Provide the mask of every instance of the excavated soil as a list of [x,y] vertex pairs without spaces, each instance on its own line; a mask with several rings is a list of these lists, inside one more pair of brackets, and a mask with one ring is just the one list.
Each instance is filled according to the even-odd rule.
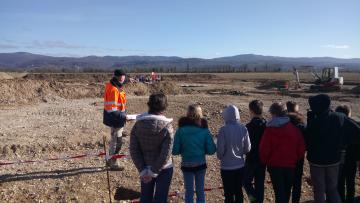
[[[68,75],[64,74],[28,75],[24,78],[0,80],[0,162],[20,160],[39,160],[54,157],[102,151],[103,147],[102,139],[105,135],[109,139],[110,129],[102,125],[102,99],[104,84],[111,76],[98,76],[91,74]],[[191,80],[190,76],[177,75],[158,84],[148,85],[140,83],[127,85],[126,89],[128,93],[128,105],[127,109],[129,114],[145,112],[147,108],[146,102],[150,93],[157,91],[162,91],[168,95],[169,105],[165,116],[175,119],[173,125],[177,128],[177,120],[186,113],[187,106],[192,103],[199,103],[202,107],[205,115],[209,122],[210,129],[216,138],[217,133],[222,124],[221,111],[228,104],[233,104],[239,107],[241,114],[241,122],[248,122],[250,118],[247,107],[249,100],[260,99],[264,101],[266,111],[272,102],[294,100],[300,104],[301,110],[304,115],[308,107],[307,98],[315,94],[304,91],[291,91],[285,95],[281,94],[275,89],[263,89],[255,88],[264,83],[228,80],[224,79],[219,83],[212,83],[211,79],[220,79],[217,75],[204,77],[200,75]],[[108,202],[108,193],[104,160],[100,158],[81,159],[35,163],[16,165],[0,166],[0,202]],[[110,172],[111,182],[111,196],[114,201],[120,201],[139,198],[140,185],[137,171],[130,159],[121,159],[121,164],[126,167],[124,171],[116,172]],[[355,93],[329,93],[334,100],[332,106],[347,104],[351,106],[353,110],[354,119],[360,120],[360,101]],[[208,167],[206,177],[206,188],[219,187],[221,183],[219,163],[215,156],[207,156]],[[175,168],[170,191],[184,191],[179,157],[174,157]],[[303,180],[302,202],[312,202],[312,188],[306,180],[309,175],[309,170],[306,162]],[[207,202],[223,202],[223,190],[213,190],[206,193]],[[134,123],[130,122],[125,129],[122,153],[129,154],[129,133]],[[268,176],[265,187],[265,202],[274,202],[274,195]],[[196,87],[179,87],[185,83],[201,83],[207,85]],[[360,181],[358,175],[356,193],[360,196]],[[175,198],[170,202],[185,202],[180,198]],[[265,118],[270,117],[266,112]]]
[[12,79],[14,78],[10,75],[6,73],[0,72],[0,80],[5,80]]

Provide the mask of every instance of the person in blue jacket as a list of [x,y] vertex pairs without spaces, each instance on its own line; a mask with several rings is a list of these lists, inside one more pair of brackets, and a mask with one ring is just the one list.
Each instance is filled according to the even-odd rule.
[[203,117],[201,107],[198,105],[190,105],[188,108],[187,116],[179,119],[179,127],[175,133],[174,142],[172,153],[174,155],[182,155],[181,169],[184,177],[185,195],[185,202],[190,203],[194,202],[194,181],[195,179],[196,199],[196,203],[201,203],[205,202],[204,186],[206,169],[207,168],[205,155],[213,155],[216,151],[216,147],[211,134],[208,128],[207,121]]

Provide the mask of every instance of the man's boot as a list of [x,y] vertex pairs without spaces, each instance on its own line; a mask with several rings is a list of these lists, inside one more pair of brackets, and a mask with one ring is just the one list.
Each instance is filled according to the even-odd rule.
[[115,171],[120,171],[124,170],[124,167],[120,166],[120,165],[117,160],[118,159],[111,159],[107,161],[106,164],[106,165],[110,170]]

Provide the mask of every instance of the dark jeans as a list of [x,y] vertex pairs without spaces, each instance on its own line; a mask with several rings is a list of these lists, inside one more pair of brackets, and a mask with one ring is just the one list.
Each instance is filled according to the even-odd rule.
[[294,173],[295,169],[294,168],[282,167],[268,167],[268,169],[272,183],[274,192],[275,194],[275,202],[278,203],[288,203],[290,198],[291,190],[291,189],[293,185]]
[[325,193],[326,195],[327,201],[331,202],[332,203],[341,203],[341,200],[337,189],[338,179],[339,169],[339,165],[331,166],[315,166],[310,164],[310,172],[313,185],[314,197],[315,202],[318,203],[325,203]]
[[[159,203],[166,203],[169,191],[169,189],[173,173],[173,168],[168,168],[170,169],[163,169],[156,178],[154,178],[151,182],[147,183],[145,183],[141,181],[141,193],[140,202],[143,203],[150,203],[154,202]],[[154,191],[155,189],[155,193],[154,195]]]
[[225,203],[243,203],[243,197],[242,186],[243,178],[244,168],[239,168],[241,169],[229,170],[221,170],[221,176],[223,184],[224,193],[225,199]]
[[[265,174],[266,166],[259,162],[248,162],[245,164],[244,181],[244,187],[248,195],[253,197],[257,200],[253,202],[259,203],[262,203],[264,198],[264,186]],[[254,180],[254,185],[253,183]]]
[[[355,186],[356,166],[356,160],[352,160],[346,159],[344,164],[340,170],[339,173],[338,189],[341,200],[344,203],[352,203],[354,202],[355,190]],[[345,184],[346,186],[346,195],[345,192]]]
[[293,189],[292,192],[292,203],[299,203],[300,201],[301,194],[302,178],[303,173],[304,159],[300,159],[296,164],[295,170],[294,173]]

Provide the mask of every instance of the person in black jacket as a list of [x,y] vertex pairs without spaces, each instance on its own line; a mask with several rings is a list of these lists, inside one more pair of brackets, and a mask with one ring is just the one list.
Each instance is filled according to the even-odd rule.
[[[301,158],[296,164],[295,170],[294,173],[294,178],[292,192],[292,203],[298,203],[300,202],[301,192],[302,179],[304,162],[304,158]],[[290,122],[294,125],[301,131],[302,135],[306,134],[305,133],[305,119],[303,115],[297,112],[290,112],[287,114],[290,119]],[[288,102],[287,105],[288,107]]]
[[[355,190],[355,186],[356,166],[356,162],[360,160],[360,145],[358,144],[351,144],[353,143],[346,145],[345,152],[342,169],[339,174],[338,188],[340,196],[341,199],[343,203],[352,203],[354,202]],[[351,110],[349,106],[345,105],[341,105],[337,107],[335,111],[344,114],[349,118],[351,117]],[[345,184],[346,186],[346,195],[345,192]]]
[[[245,166],[244,187],[248,195],[250,202],[262,203],[264,198],[264,186],[265,172],[266,166],[261,163],[259,156],[259,146],[262,135],[266,127],[266,120],[262,117],[263,109],[263,103],[258,100],[254,100],[249,103],[249,108],[252,119],[246,126],[248,130],[251,144],[251,150],[246,156]],[[252,184],[254,179],[255,185]]]
[[312,115],[307,124],[305,137],[308,151],[307,156],[310,166],[310,172],[313,185],[314,197],[316,203],[325,203],[325,194],[331,203],[340,203],[341,201],[337,188],[338,178],[338,173],[342,148],[345,143],[360,143],[360,126],[343,114],[337,113],[330,110],[331,101],[329,96],[325,94],[320,94],[309,98],[309,103],[311,111],[308,115]]

